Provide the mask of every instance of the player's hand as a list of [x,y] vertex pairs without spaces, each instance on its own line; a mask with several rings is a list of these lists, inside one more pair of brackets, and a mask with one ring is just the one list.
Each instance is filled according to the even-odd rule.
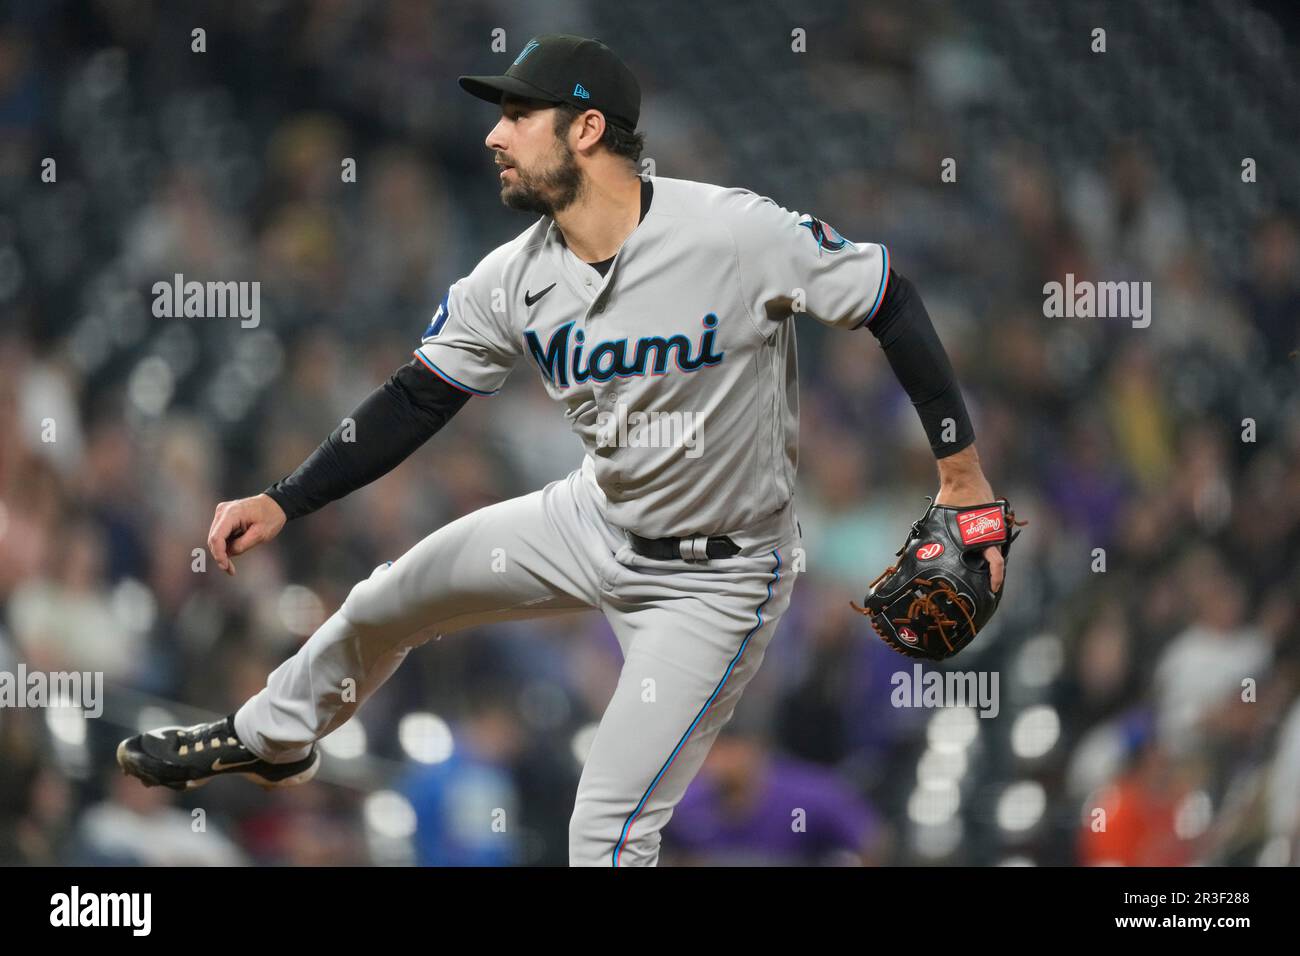
[[[950,505],[959,507],[989,503],[995,500],[994,493],[980,466],[974,444],[962,451],[938,461],[940,476],[940,488],[935,500],[937,505]],[[985,548],[983,554],[989,565],[991,590],[995,593],[999,591],[1003,583],[1005,571],[1005,560],[999,546]]]
[[1005,571],[1005,560],[999,549],[994,547],[985,548],[984,555],[989,562],[991,590],[995,593],[999,591],[1003,582]]
[[232,557],[247,552],[257,545],[274,538],[285,525],[287,518],[278,504],[265,493],[253,497],[218,504],[207,540],[208,548],[218,566],[232,577],[236,574]]
[[[982,552],[989,565],[991,591],[995,593],[999,591],[1003,583],[1005,571],[1005,560],[999,547],[988,547]],[[953,505],[959,507],[986,503],[995,500],[990,488],[985,495],[975,495],[947,492],[942,487],[936,499],[936,504]]]

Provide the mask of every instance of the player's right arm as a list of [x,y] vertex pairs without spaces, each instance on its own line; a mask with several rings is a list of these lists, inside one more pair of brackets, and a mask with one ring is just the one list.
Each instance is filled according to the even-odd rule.
[[350,423],[340,424],[296,470],[257,496],[218,504],[209,533],[208,547],[219,568],[232,575],[236,572],[231,558],[275,537],[289,520],[306,515],[385,475],[433,436],[469,400],[469,394],[452,387],[412,359],[372,393],[349,415]]
[[471,275],[451,286],[426,330],[413,359],[364,400],[343,424],[334,430],[295,472],[272,485],[260,495],[217,505],[207,544],[219,568],[234,576],[233,557],[275,537],[289,520],[309,514],[388,473],[428,440],[474,395],[492,395],[504,382],[517,356],[505,325],[481,306],[499,286],[499,272],[492,268],[494,256],[487,257]]

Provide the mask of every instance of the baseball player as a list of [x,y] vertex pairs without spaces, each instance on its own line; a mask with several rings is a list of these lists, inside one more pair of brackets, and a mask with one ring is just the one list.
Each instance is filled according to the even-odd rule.
[[[487,137],[506,206],[540,216],[523,233],[489,253],[442,297],[411,360],[355,409],[355,441],[344,441],[342,425],[297,470],[257,496],[218,504],[207,542],[217,566],[234,576],[234,558],[275,537],[285,525],[388,473],[438,430],[470,399],[495,395],[517,364],[532,365],[584,444],[582,467],[530,494],[483,508],[443,527],[354,586],[341,606],[237,711],[214,723],[154,730],[121,742],[118,763],[147,784],[187,790],[222,774],[243,775],[267,787],[306,783],[320,766],[317,742],[351,717],[414,649],[436,635],[494,622],[600,609],[622,646],[624,665],[583,767],[570,826],[571,865],[655,865],[665,824],[760,664],[792,593],[791,560],[802,539],[792,501],[797,459],[796,324],[810,320],[875,335],[917,410],[939,464],[939,503],[972,504],[993,499],[975,453],[973,430],[949,363],[916,291],[892,266],[885,245],[849,241],[817,217],[792,212],[748,190],[638,174],[640,90],[627,66],[599,40],[555,34],[530,39],[503,76],[460,76],[465,91],[500,106],[500,118]],[[994,591],[1001,586],[1002,554],[986,551]]]

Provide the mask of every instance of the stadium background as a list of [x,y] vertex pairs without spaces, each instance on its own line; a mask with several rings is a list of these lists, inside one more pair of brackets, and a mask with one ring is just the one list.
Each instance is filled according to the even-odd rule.
[[[0,709],[0,863],[563,864],[580,753],[618,675],[618,646],[599,615],[463,632],[423,646],[355,720],[331,736],[319,784],[275,794],[222,782],[182,797],[123,779],[111,759],[116,740],[145,726],[219,716],[247,698],[362,577],[449,519],[567,473],[581,451],[526,366],[496,399],[472,401],[443,433],[382,481],[286,528],[277,542],[241,559],[237,578],[191,570],[217,501],[253,494],[294,468],[356,403],[408,357],[445,287],[528,222],[500,205],[484,137],[496,114],[455,86],[458,73],[501,71],[530,34],[565,31],[599,36],[624,55],[642,82],[647,153],[659,175],[744,186],[826,219],[848,238],[883,241],[922,293],[965,387],[988,476],[1028,520],[998,619],[952,667],[999,674],[1000,714],[892,707],[890,675],[908,670],[850,609],[937,483],[921,427],[872,339],[801,325],[802,449],[798,499],[809,563],[762,670],[665,834],[663,863],[1292,864],[1300,863],[1300,622],[1300,459],[1297,39],[1283,4],[940,2],[534,4],[315,1],[311,3],[0,2],[0,667],[104,672],[104,715],[88,721],[75,709]],[[153,318],[150,286],[179,272],[189,279],[260,280],[262,320]],[[1043,285],[1065,277],[1153,283],[1153,322],[1043,317]],[[1107,29],[1107,53],[1090,52],[1092,28]],[[340,182],[342,158],[357,160],[358,182]],[[57,159],[57,183],[40,182],[43,158]],[[808,53],[790,52],[792,29],[806,30]],[[493,29],[504,28],[509,55],[490,51]],[[956,158],[957,182],[939,181],[943,158]],[[191,52],[192,28],[206,29],[206,53]],[[1242,182],[1242,158],[1256,160],[1259,181]],[[1257,681],[1257,700],[1241,701],[1241,678]],[[806,810],[806,832],[791,831],[793,807]]]

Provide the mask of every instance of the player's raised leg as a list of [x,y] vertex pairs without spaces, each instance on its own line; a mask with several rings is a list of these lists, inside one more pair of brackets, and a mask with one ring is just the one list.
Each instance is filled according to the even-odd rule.
[[190,728],[165,728],[122,741],[117,757],[124,770],[149,784],[188,789],[224,772],[247,776],[268,787],[303,782],[313,776],[320,757],[314,743],[346,721],[393,673],[410,650],[432,637],[479,624],[581,610],[596,604],[600,580],[621,541],[598,517],[591,484],[577,472],[528,495],[481,509],[434,532],[395,561],[381,566],[353,588],[342,605],[293,655],[269,675],[266,687],[226,719]]
[[758,668],[789,600],[794,576],[787,570],[790,548],[788,544],[758,556],[727,559],[708,571],[623,570],[614,582],[615,601],[606,596],[606,608],[626,657],[619,681],[596,734],[581,777],[570,832],[570,865],[628,866],[657,864],[661,831]]

